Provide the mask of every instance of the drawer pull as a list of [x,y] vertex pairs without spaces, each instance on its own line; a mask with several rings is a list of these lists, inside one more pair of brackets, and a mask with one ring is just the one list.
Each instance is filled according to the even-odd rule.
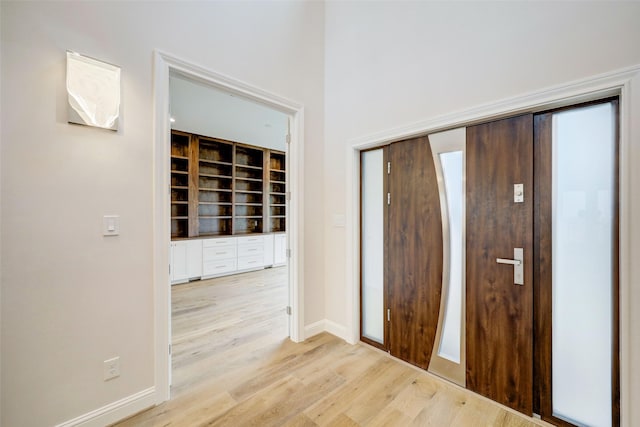
[[224,252],[216,252],[216,255],[222,255],[226,253],[227,252],[222,251]]

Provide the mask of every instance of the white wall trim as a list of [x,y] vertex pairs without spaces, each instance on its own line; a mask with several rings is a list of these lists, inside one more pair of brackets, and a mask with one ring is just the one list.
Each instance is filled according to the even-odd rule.
[[328,319],[325,319],[325,331],[337,337],[349,342],[346,334],[347,330],[346,330],[345,326],[339,324]]
[[346,266],[346,299],[347,307],[345,331],[345,339],[352,344],[358,342],[360,334],[359,315],[359,279],[360,275],[359,266],[360,241],[359,226],[360,151],[404,139],[526,112],[535,112],[612,95],[620,95],[620,341],[621,363],[620,369],[621,391],[621,425],[630,426],[640,422],[640,414],[633,413],[631,402],[636,401],[640,396],[631,396],[632,384],[631,297],[631,285],[633,281],[638,282],[639,277],[632,277],[631,251],[637,255],[640,250],[640,242],[631,242],[631,218],[640,214],[631,212],[631,152],[632,136],[639,144],[640,125],[632,121],[633,117],[640,117],[640,94],[632,92],[632,86],[640,87],[640,64],[622,69],[555,86],[526,94],[490,103],[351,139],[347,147],[346,251],[349,260]]
[[305,339],[307,339],[324,332],[330,333],[331,334],[346,341],[348,341],[346,334],[346,328],[342,325],[327,319],[323,319],[306,326],[305,327]]
[[153,271],[155,316],[154,321],[154,350],[155,358],[154,379],[157,404],[169,399],[170,376],[171,370],[168,350],[170,341],[170,282],[168,272],[170,235],[169,196],[168,192],[170,140],[169,105],[169,73],[175,72],[230,93],[250,99],[289,115],[291,127],[291,142],[288,146],[288,162],[287,187],[292,196],[288,206],[287,225],[288,246],[291,250],[291,257],[288,261],[290,302],[292,313],[290,321],[290,337],[293,342],[303,341],[304,325],[304,220],[303,216],[304,198],[303,192],[304,184],[304,106],[299,103],[214,71],[159,50],[154,50],[154,94],[153,215],[154,254]]
[[87,427],[100,427],[111,424],[131,415],[155,405],[155,388],[151,387],[132,395],[70,420],[57,425],[56,427],[74,427],[78,426]]
[[326,331],[326,325],[325,327],[326,319],[321,320],[313,323],[309,325],[306,325],[304,331],[304,335],[305,339],[307,339]]

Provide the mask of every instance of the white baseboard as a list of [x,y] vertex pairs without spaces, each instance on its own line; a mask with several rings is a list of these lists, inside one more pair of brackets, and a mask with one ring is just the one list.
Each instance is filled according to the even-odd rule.
[[155,405],[155,387],[151,387],[117,401],[111,403],[95,410],[70,420],[57,425],[56,427],[103,427],[114,423]]
[[314,336],[319,334],[325,331],[325,319],[321,320],[305,326],[304,331],[304,339],[307,339]]
[[346,341],[347,341],[346,336],[346,328],[342,325],[336,323],[332,321],[325,319],[325,331],[329,333]]
[[305,326],[305,333],[304,338],[306,339],[323,332],[326,332],[331,334],[346,341],[346,328],[343,326],[327,319],[324,319]]

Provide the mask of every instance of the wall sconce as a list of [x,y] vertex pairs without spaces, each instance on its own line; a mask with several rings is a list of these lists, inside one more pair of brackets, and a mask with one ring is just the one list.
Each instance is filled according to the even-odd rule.
[[120,103],[120,82],[121,68],[71,51],[67,51],[67,76],[66,83],[68,95],[68,122],[114,130],[118,130],[118,123]]

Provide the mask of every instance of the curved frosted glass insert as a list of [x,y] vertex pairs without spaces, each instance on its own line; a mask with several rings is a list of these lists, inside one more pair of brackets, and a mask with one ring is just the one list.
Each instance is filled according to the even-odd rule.
[[553,114],[553,200],[552,263],[553,267],[552,320],[552,375],[553,415],[577,424],[595,427],[611,425],[612,319],[612,243],[615,165],[614,117],[611,103]]
[[464,243],[462,235],[463,219],[463,200],[464,196],[463,181],[463,151],[439,153],[440,164],[442,168],[445,191],[449,234],[448,239],[449,245],[448,291],[443,328],[438,355],[456,363],[460,363],[462,291],[463,259],[462,247]]
[[384,341],[383,313],[384,253],[384,183],[383,179],[385,171],[382,149],[364,152],[361,157],[362,209],[362,235],[361,239],[362,273],[362,335],[383,345]]

